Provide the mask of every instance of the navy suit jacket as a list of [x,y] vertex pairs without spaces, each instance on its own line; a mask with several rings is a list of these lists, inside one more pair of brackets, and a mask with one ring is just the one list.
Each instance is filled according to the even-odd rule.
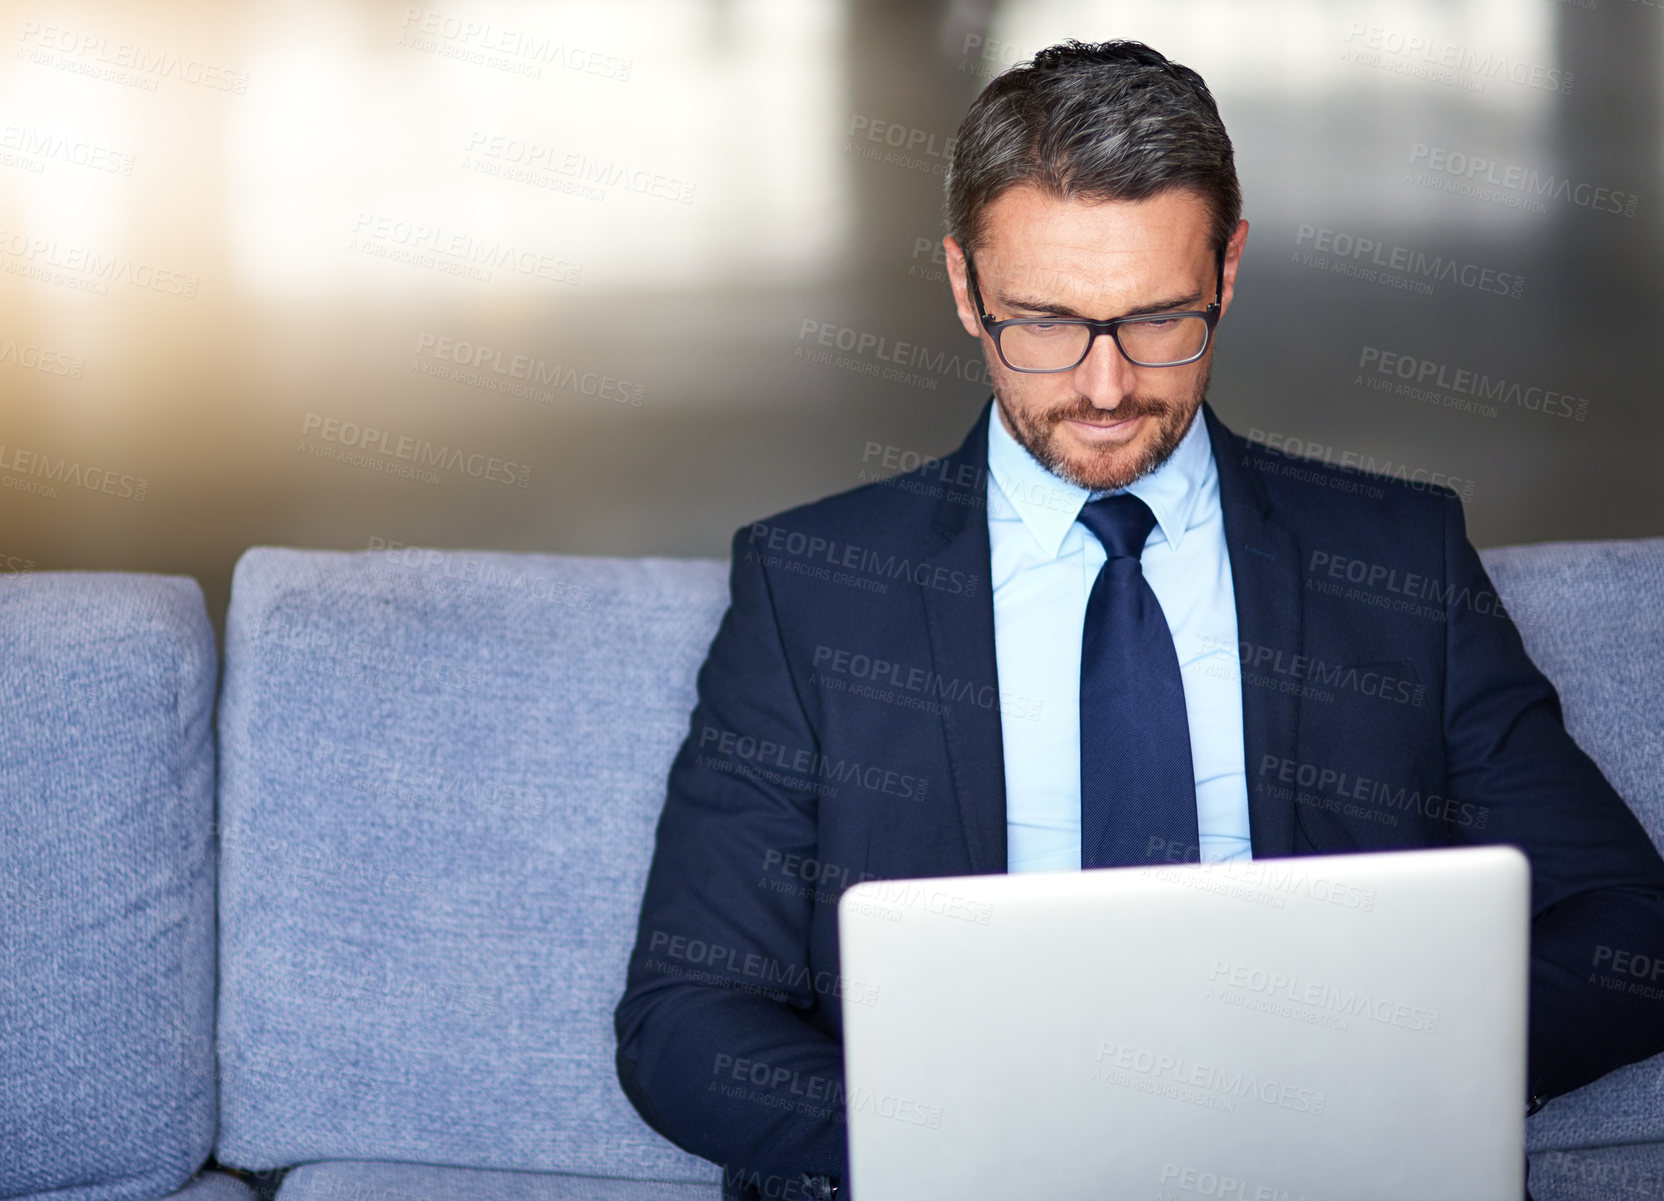
[[[681,1147],[726,1166],[729,1192],[776,1195],[803,1170],[845,1176],[840,1004],[864,986],[839,979],[836,897],[856,880],[1005,872],[1007,861],[1005,796],[985,492],[988,400],[963,444],[941,459],[745,526],[732,538],[731,599],[697,679],[697,706],[672,767],[624,993],[615,1014],[619,1082],[646,1123]],[[1533,910],[1528,1083],[1534,1096],[1551,1097],[1664,1048],[1656,1002],[1590,982],[1598,945],[1664,955],[1664,863],[1628,807],[1563,727],[1557,693],[1529,659],[1467,536],[1456,494],[1284,456],[1234,435],[1203,405],[1219,481],[1237,615],[1252,853],[1257,858],[1480,843],[1514,843],[1530,857]]]

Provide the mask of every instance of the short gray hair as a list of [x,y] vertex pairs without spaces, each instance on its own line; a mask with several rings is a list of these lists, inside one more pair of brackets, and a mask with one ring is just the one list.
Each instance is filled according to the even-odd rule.
[[1241,216],[1241,195],[1232,146],[1211,93],[1197,72],[1173,62],[1143,43],[1121,39],[1091,45],[1073,39],[1045,49],[994,78],[969,107],[952,144],[945,182],[947,231],[968,251],[981,242],[983,210],[1008,188],[1026,183],[1060,199],[1137,201],[1177,187],[1197,193],[1211,208],[1211,241],[1221,255]]

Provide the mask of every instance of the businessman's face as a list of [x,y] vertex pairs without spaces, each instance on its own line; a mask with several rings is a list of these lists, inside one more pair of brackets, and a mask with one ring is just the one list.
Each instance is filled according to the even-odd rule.
[[[1160,311],[1202,310],[1215,299],[1217,261],[1210,242],[1210,214],[1206,202],[1191,191],[1172,189],[1142,201],[1087,202],[1056,199],[1031,185],[1009,188],[984,210],[983,245],[971,254],[983,303],[993,318],[1068,316],[1102,319]],[[1106,335],[1095,339],[1088,355],[1075,369],[1037,375],[1006,369],[981,324],[968,290],[964,253],[952,237],[945,239],[949,272],[962,325],[982,342],[1001,419],[1014,438],[1053,473],[1088,490],[1119,488],[1157,468],[1170,455],[1188,429],[1206,393],[1214,346],[1192,364],[1155,368],[1133,365]],[[1226,253],[1222,306],[1228,308],[1247,226],[1241,222]]]

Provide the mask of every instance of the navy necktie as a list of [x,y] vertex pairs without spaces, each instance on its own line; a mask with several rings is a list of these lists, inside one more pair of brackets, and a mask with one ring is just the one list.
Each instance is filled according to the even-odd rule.
[[1083,628],[1080,691],[1081,855],[1082,869],[1199,859],[1199,840],[1194,776],[1183,687],[1174,643],[1160,604],[1143,574],[1139,556],[1156,519],[1146,503],[1128,492],[1086,502],[1077,517],[1097,537],[1108,555],[1089,594]]

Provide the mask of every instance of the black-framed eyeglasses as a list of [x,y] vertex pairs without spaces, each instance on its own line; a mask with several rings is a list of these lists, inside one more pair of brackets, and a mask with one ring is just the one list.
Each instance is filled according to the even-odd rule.
[[1122,355],[1135,365],[1147,367],[1179,366],[1197,361],[1205,353],[1221,312],[1224,255],[1219,256],[1216,297],[1204,310],[1150,314],[1099,321],[1081,318],[1045,317],[996,320],[988,312],[980,294],[974,264],[968,251],[966,257],[969,288],[983,328],[987,331],[1002,362],[1011,370],[1028,373],[1054,373],[1075,369],[1088,355],[1097,336],[1108,334]]

